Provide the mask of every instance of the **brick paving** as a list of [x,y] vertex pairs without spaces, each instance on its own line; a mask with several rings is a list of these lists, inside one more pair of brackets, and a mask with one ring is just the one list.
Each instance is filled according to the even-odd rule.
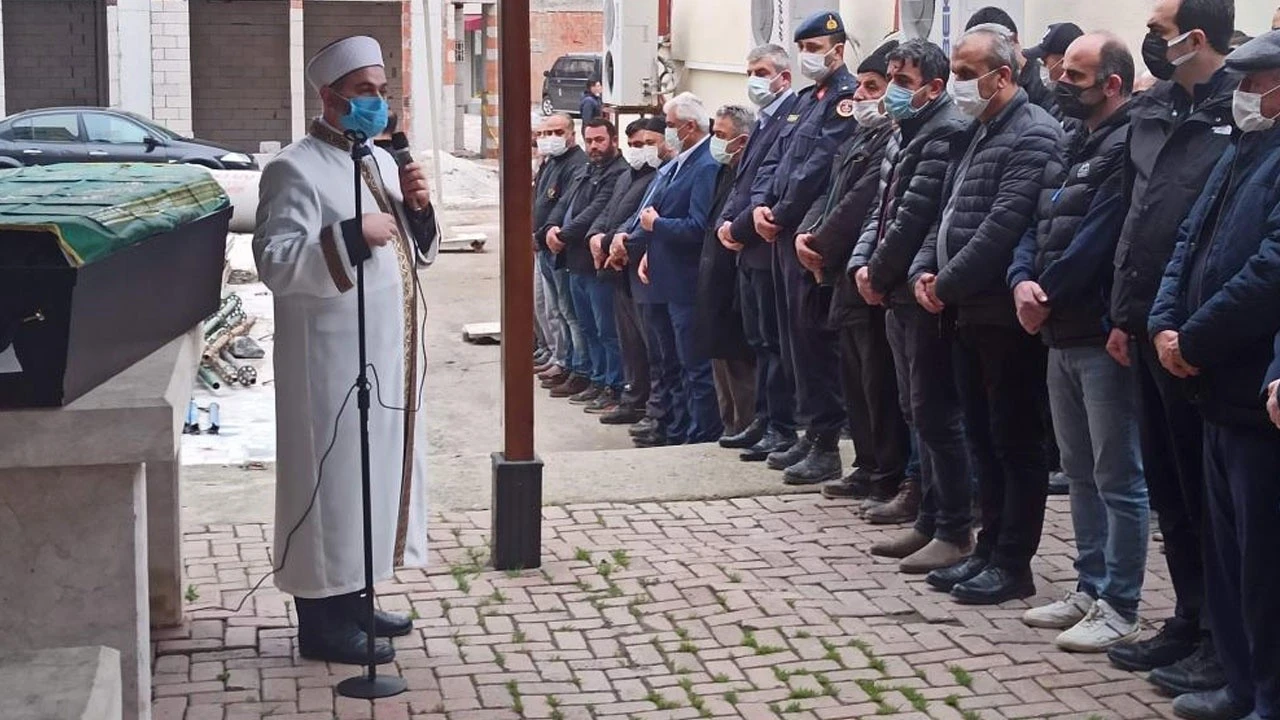
[[[269,582],[236,613],[229,612],[269,567],[270,526],[258,524],[208,526],[187,533],[184,544],[190,620],[183,628],[155,633],[154,720],[511,720],[545,718],[556,720],[727,718],[805,720],[881,717],[921,720],[998,720],[1002,718],[1172,718],[1170,706],[1141,676],[1111,668],[1103,656],[1066,654],[1051,647],[1052,632],[1024,627],[1018,618],[1029,602],[1012,602],[996,608],[965,608],[867,553],[870,544],[894,530],[867,526],[848,504],[806,495],[695,502],[584,505],[544,508],[544,563],[540,569],[505,573],[486,569],[489,513],[449,513],[433,517],[429,569],[405,571],[379,589],[382,608],[414,612],[416,631],[396,641],[396,671],[408,681],[408,693],[374,703],[335,697],[333,686],[359,669],[298,659],[292,608]],[[1067,589],[1073,577],[1070,517],[1065,499],[1052,499],[1036,569],[1041,603]],[[1172,594],[1158,546],[1152,545],[1143,616],[1156,621],[1171,612]]]

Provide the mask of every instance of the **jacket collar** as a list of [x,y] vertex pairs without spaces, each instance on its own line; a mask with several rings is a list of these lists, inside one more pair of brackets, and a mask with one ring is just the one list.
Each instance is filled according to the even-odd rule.
[[926,105],[914,116],[905,120],[899,121],[899,126],[908,137],[913,135],[932,118],[954,103],[948,92],[944,89],[943,93]]
[[1000,111],[995,117],[985,123],[988,136],[999,132],[1004,127],[1017,111],[1029,102],[1029,97],[1025,90],[1019,87],[1017,91],[1007,106]]

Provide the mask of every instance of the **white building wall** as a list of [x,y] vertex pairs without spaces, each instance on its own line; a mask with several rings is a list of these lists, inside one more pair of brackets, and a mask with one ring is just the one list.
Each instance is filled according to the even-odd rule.
[[[114,46],[111,69],[112,75],[112,105],[150,117],[154,112],[152,89],[154,79],[151,14],[151,0],[119,0],[115,9],[116,16]],[[177,47],[176,39],[173,44]]]
[[192,131],[192,110],[189,9],[187,0],[151,0],[152,82],[153,118],[175,132],[190,135]]

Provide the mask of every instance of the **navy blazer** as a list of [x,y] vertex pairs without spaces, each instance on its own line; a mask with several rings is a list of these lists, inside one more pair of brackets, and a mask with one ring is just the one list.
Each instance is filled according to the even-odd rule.
[[[752,198],[752,188],[759,170],[777,139],[788,117],[793,111],[799,99],[797,93],[792,93],[777,107],[771,118],[763,128],[751,134],[738,167],[734,187],[717,223],[731,222],[743,211],[753,209]],[[772,256],[772,246],[759,237],[752,228],[749,237],[734,239],[746,246],[739,254],[739,262],[753,269],[762,270],[771,268]]]
[[[709,141],[704,140],[687,158],[665,188],[650,203],[660,216],[650,233],[637,226],[628,240],[648,253],[648,267],[651,280],[649,302],[660,304],[670,303],[690,305],[694,304],[703,237],[712,220],[716,181],[721,165],[710,154]],[[640,262],[637,255],[632,261]]]

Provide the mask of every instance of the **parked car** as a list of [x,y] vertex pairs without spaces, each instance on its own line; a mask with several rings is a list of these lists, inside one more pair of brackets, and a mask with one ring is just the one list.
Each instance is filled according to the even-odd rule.
[[566,112],[578,117],[581,99],[590,79],[601,77],[601,54],[568,54],[558,58],[550,70],[544,71],[544,80],[542,94],[542,111],[544,115],[550,115],[556,112]]
[[128,162],[189,163],[216,169],[252,170],[258,168],[253,156],[206,141],[184,137],[135,113],[100,107],[58,107],[23,111],[0,121],[0,167],[14,168],[26,165],[41,165],[70,162]]

